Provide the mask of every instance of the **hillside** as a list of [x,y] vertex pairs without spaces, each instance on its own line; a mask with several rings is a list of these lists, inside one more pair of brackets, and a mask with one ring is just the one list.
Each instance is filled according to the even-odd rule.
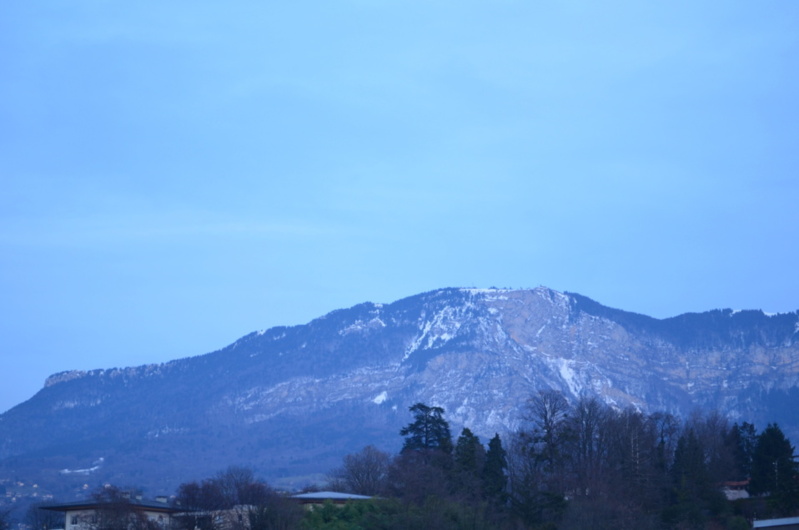
[[105,483],[140,486],[152,494],[173,492],[178,483],[208,476],[231,464],[249,465],[270,482],[300,485],[339,464],[341,456],[369,444],[396,451],[401,441],[397,431],[409,420],[408,406],[420,401],[444,407],[455,433],[465,424],[484,439],[517,428],[527,398],[540,389],[558,389],[568,396],[591,394],[614,406],[688,414],[693,408],[716,408],[734,420],[752,421],[761,426],[776,420],[793,440],[799,439],[799,418],[793,405],[799,397],[799,322],[797,313],[768,316],[759,311],[716,310],[660,320],[607,307],[578,294],[557,292],[543,287],[531,290],[446,289],[412,296],[387,305],[366,303],[332,312],[304,325],[253,332],[219,351],[157,365],[54,374],[34,397],[0,416],[0,480],[37,484],[39,492],[66,500],[84,495],[83,489]]

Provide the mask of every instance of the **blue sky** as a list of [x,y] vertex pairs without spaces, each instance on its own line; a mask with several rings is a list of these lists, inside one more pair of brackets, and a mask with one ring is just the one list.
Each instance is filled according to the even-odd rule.
[[783,312],[799,309],[797,230],[799,186],[799,3],[784,1],[639,2],[301,1],[277,6],[261,2],[5,2],[0,8],[0,395],[0,412],[33,396],[48,375],[59,371],[137,365],[210,352],[253,330],[304,323],[329,311],[364,301],[386,302],[440,287],[545,287],[582,293],[606,305],[659,317],[725,307]]

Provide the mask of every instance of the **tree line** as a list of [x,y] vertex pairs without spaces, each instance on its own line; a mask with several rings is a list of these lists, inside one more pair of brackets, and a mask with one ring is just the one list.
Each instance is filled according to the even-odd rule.
[[[398,433],[404,438],[401,451],[394,456],[371,445],[344,457],[340,467],[331,471],[325,489],[372,496],[372,500],[355,502],[342,506],[327,505],[309,512],[253,475],[249,468],[231,467],[206,480],[181,483],[174,497],[174,505],[187,511],[175,520],[179,530],[271,530],[406,529],[410,528],[542,530],[559,529],[746,529],[753,518],[799,515],[799,472],[793,447],[776,423],[758,432],[751,423],[732,423],[716,412],[692,414],[684,420],[663,412],[647,414],[631,409],[617,410],[590,396],[570,402],[559,392],[543,390],[527,401],[522,425],[503,440],[498,433],[485,444],[467,427],[454,440],[443,408],[419,403],[409,407],[413,420]],[[93,530],[151,530],[147,520],[124,512],[125,503],[118,489],[103,488],[94,494],[97,501],[113,506]],[[730,501],[723,492],[724,486],[747,489],[751,498]],[[39,520],[36,528],[50,528]]]
[[[415,419],[399,433],[405,437],[401,452],[393,457],[370,446],[344,458],[343,465],[332,473],[331,483],[346,491],[381,496],[383,506],[316,513],[316,528],[586,529],[654,529],[748,528],[751,519],[799,515],[799,472],[794,449],[777,424],[770,424],[760,433],[749,422],[731,424],[718,412],[697,412],[684,419],[662,412],[647,414],[631,409],[617,410],[593,397],[583,397],[571,402],[557,391],[542,391],[527,402],[522,426],[503,441],[496,434],[485,448],[467,427],[453,443],[443,409],[418,403],[409,409]],[[724,487],[746,489],[752,498],[730,501],[724,494]]]

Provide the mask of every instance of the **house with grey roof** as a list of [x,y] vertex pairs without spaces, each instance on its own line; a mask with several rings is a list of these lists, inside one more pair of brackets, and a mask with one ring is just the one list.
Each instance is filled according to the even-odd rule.
[[372,499],[373,497],[369,496],[329,491],[321,491],[319,492],[311,492],[293,495],[290,498],[298,502],[307,509],[313,509],[327,503],[331,503],[335,505],[343,505],[352,502],[357,502]]

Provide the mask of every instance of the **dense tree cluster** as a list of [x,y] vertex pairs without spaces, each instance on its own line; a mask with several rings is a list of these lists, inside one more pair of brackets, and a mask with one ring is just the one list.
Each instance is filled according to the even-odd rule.
[[[593,398],[583,398],[571,405],[558,392],[542,392],[529,401],[527,425],[514,436],[509,451],[509,482],[510,510],[528,527],[555,525],[559,528],[726,528],[741,524],[757,510],[759,516],[788,515],[797,510],[797,466],[793,456],[793,448],[776,425],[771,425],[759,436],[750,424],[730,425],[718,413],[696,414],[682,422],[670,415],[661,413],[646,415],[633,410],[614,410]],[[769,503],[732,505],[723,493],[722,486],[735,481],[744,482],[751,476],[750,492],[769,496]]]
[[[467,427],[453,444],[448,438],[449,428],[441,408],[417,404],[410,409],[415,419],[400,432],[406,438],[400,455],[380,457],[383,480],[375,482],[361,493],[380,494],[381,500],[351,506],[344,510],[329,508],[305,520],[306,528],[428,528],[631,529],[748,528],[753,515],[762,518],[799,514],[799,477],[794,449],[775,423],[759,433],[748,423],[730,425],[719,413],[695,414],[683,421],[666,413],[644,414],[634,410],[616,410],[591,397],[570,402],[556,391],[539,392],[527,404],[524,425],[503,444],[497,434],[485,448]],[[747,486],[754,498],[731,503],[722,491],[725,486]],[[346,465],[335,474],[340,487],[355,482]],[[374,447],[344,458],[350,462],[369,461]]]
[[[454,443],[442,408],[418,403],[409,408],[414,420],[399,432],[405,439],[401,452],[394,457],[370,447],[344,458],[344,466],[334,471],[331,484],[351,492],[378,496],[375,500],[350,504],[342,508],[329,506],[308,515],[303,523],[307,529],[369,528],[381,529],[434,528],[442,530],[460,528],[480,529],[501,528],[506,525],[507,485],[507,459],[499,434],[493,438],[486,449],[477,437],[466,427]],[[361,483],[360,477],[366,469],[375,470],[368,475],[379,479],[370,481],[368,489],[351,486]]]

